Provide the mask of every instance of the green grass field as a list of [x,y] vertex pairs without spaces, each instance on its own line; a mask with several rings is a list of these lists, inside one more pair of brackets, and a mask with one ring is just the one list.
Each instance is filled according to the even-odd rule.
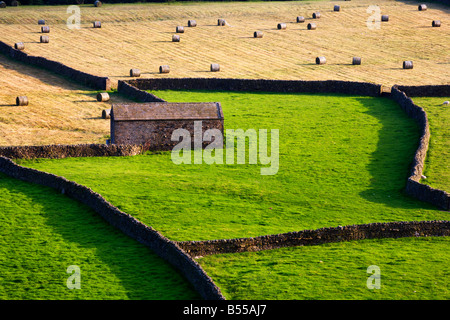
[[425,162],[425,166],[424,175],[428,178],[420,180],[421,182],[440,189],[450,192],[450,107],[447,105],[443,105],[443,101],[450,100],[450,97],[414,97],[413,100],[416,104],[424,108],[428,116],[430,128],[431,136],[428,153]]
[[[105,222],[94,212],[85,206],[58,193],[52,189],[20,181],[0,174],[0,199],[2,206],[0,213],[0,300],[76,300],[80,299],[99,300],[115,299],[120,300],[134,299],[168,300],[179,299],[199,299],[199,296],[185,279],[163,260],[157,256],[149,249],[126,236]],[[80,268],[80,289],[68,289],[66,282],[73,273],[67,273],[67,267],[75,265]]]
[[448,219],[447,213],[404,195],[402,191],[409,171],[409,166],[418,142],[418,129],[414,121],[408,118],[395,103],[388,99],[339,95],[322,95],[220,92],[186,92],[168,91],[155,93],[168,101],[221,101],[225,118],[225,128],[242,129],[254,128],[280,129],[280,165],[277,175],[265,176],[260,175],[261,165],[241,164],[203,165],[173,164],[169,152],[131,157],[109,158],[72,158],[56,160],[43,159],[19,162],[24,165],[57,174],[87,186],[98,192],[114,205],[161,232],[170,239],[177,241],[245,237],[343,225],[377,222]]
[[[272,250],[257,252],[208,256],[198,261],[220,288],[227,299],[246,300],[298,300],[417,300],[448,300],[450,296],[449,260],[450,256],[448,249],[450,238],[416,238],[367,240]],[[367,280],[373,274],[367,272],[368,267],[373,265],[378,266],[380,271],[380,289],[368,289]]]

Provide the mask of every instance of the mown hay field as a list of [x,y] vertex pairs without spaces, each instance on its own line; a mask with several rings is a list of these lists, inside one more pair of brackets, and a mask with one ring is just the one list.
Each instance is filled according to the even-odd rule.
[[[95,143],[104,143],[109,133],[109,121],[101,118],[102,110],[110,108],[111,102],[125,102],[127,99],[115,93],[110,93],[111,100],[107,102],[97,102],[96,97],[97,92],[62,78],[44,70],[27,66],[0,55],[0,146],[62,144]],[[16,96],[27,96],[30,103],[26,106],[16,106]]]
[[[367,12],[373,1],[338,2],[342,11],[333,12],[334,1],[199,3],[102,5],[99,9],[91,5],[81,5],[81,28],[72,30],[66,25],[73,12],[67,12],[67,6],[45,7],[24,7],[3,9],[0,19],[1,40],[11,45],[17,42],[25,42],[25,52],[59,61],[79,70],[113,78],[114,85],[118,79],[127,79],[131,68],[140,68],[143,77],[212,77],[322,80],[332,79],[374,82],[388,86],[395,84],[407,84],[412,85],[449,83],[450,18],[448,6],[432,3],[426,11],[417,11],[418,2],[408,2],[381,0],[376,3],[381,13],[389,15],[389,21],[381,23],[379,29],[368,28],[367,21],[375,12]],[[46,44],[39,43],[40,27],[37,23],[38,19],[45,19],[50,29],[50,42]],[[185,33],[180,34],[181,42],[172,42],[172,37],[178,24],[185,27]],[[414,68],[410,70],[401,69],[404,60],[414,61]],[[159,74],[159,65],[170,65],[170,74]],[[315,65],[315,58],[319,56],[325,56],[328,62],[324,65]],[[210,63],[219,63],[221,72],[209,72]],[[358,66],[351,65],[353,56],[362,57],[362,64]],[[187,28],[188,19],[196,19],[197,27]],[[441,28],[431,28],[432,20],[441,20]],[[316,22],[317,30],[307,30],[308,22]],[[253,38],[253,32],[258,30],[264,33],[263,38]],[[305,23],[295,23],[297,15],[306,17]],[[282,22],[287,24],[286,30],[277,30],[277,24]],[[216,25],[219,18],[225,19],[227,23],[224,27]],[[321,19],[312,19],[313,12],[321,12]],[[93,21],[101,21],[102,28],[93,28]]]

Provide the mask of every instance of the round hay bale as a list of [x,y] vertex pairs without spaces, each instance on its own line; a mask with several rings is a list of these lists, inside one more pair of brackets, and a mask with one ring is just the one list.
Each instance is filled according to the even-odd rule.
[[361,57],[353,57],[352,62],[353,65],[361,65]]
[[106,110],[102,110],[102,118],[105,119],[110,119],[110,115],[111,109],[104,109]]
[[45,20],[41,19],[39,20],[38,21],[38,25],[45,25]]
[[130,77],[140,77],[140,70],[138,69],[130,69]]
[[263,36],[263,32],[259,31],[255,31],[254,34],[254,38],[262,38]]
[[14,48],[17,50],[24,50],[24,43],[22,42],[18,42],[20,43],[15,43]]
[[99,21],[94,21],[93,24],[93,28],[101,28],[101,22]]
[[40,36],[40,42],[43,43],[49,43],[49,36]]
[[98,102],[102,102],[109,101],[110,99],[110,97],[108,93],[104,92],[102,93],[98,93],[97,96],[97,100]]
[[226,26],[226,20],[224,19],[218,19],[218,26]]
[[220,65],[218,64],[211,64],[210,68],[211,72],[216,72],[220,71]]
[[340,6],[339,5],[335,5],[334,7],[334,11],[340,11]]
[[382,15],[381,17],[381,21],[385,22],[389,21],[389,16],[387,15]]
[[316,25],[315,23],[308,23],[307,27],[309,31],[310,30],[315,30],[317,26]]
[[403,69],[413,69],[413,62],[411,61],[403,61]]
[[42,26],[41,29],[41,33],[49,33],[50,31],[50,30],[49,26]]
[[94,6],[97,7],[101,7],[102,6],[102,2],[97,0],[94,2]]
[[316,12],[314,13],[313,13],[312,17],[315,19],[319,19],[321,15],[320,12]]
[[432,22],[432,27],[440,27],[441,25],[441,21],[439,20],[435,20],[433,21]]
[[322,56],[318,57],[316,57],[316,64],[325,64],[326,62],[326,58]]
[[170,71],[170,67],[167,65],[163,65],[159,67],[159,72],[162,73],[169,73]]
[[180,36],[178,35],[173,35],[172,38],[172,42],[180,42]]
[[298,16],[296,19],[297,23],[301,23],[305,22],[305,18],[302,16]]
[[188,27],[196,27],[197,25],[196,21],[194,20],[188,20]]
[[0,1],[0,8],[6,8],[6,3],[4,1]]
[[425,4],[421,4],[418,6],[418,10],[420,11],[424,11],[427,10],[427,6]]
[[29,104],[27,96],[19,96],[17,97],[16,98],[16,105],[19,106],[25,106]]
[[182,26],[177,26],[176,29],[176,33],[184,33],[184,27]]
[[286,23],[278,23],[277,27],[279,30],[282,29],[286,29],[287,25],[286,27]]
[[18,1],[14,0],[11,2],[11,6],[12,6],[16,7],[20,5],[20,3]]

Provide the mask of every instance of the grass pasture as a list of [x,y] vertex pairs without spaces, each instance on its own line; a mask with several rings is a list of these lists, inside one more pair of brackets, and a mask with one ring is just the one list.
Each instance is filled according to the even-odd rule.
[[[0,198],[2,203],[0,213],[0,300],[108,300],[149,299],[153,300],[198,299],[198,295],[186,280],[179,275],[171,266],[146,247],[131,239],[103,221],[97,214],[85,206],[56,192],[52,189],[23,182],[0,174]],[[80,290],[69,290],[66,285],[68,278],[73,274],[67,272],[67,268],[73,265],[80,267]]]
[[170,152],[122,158],[77,158],[56,160],[42,159],[19,162],[24,165],[63,176],[93,189],[122,210],[160,231],[168,238],[178,241],[246,237],[343,225],[375,222],[447,219],[447,213],[401,194],[418,141],[418,128],[393,101],[388,99],[340,95],[326,95],[183,91],[159,91],[154,93],[168,101],[221,101],[225,119],[225,127],[236,129],[280,129],[280,163],[278,173],[269,177],[260,175],[261,165],[219,164],[213,165],[173,164]]
[[[93,189],[114,205],[175,241],[202,240],[248,237],[342,225],[395,221],[448,220],[448,213],[402,194],[420,134],[417,125],[391,99],[334,94],[292,94],[201,91],[159,91],[151,92],[170,102],[221,101],[227,129],[278,129],[280,133],[280,165],[275,176],[261,176],[262,164],[175,165],[169,152],[155,152],[132,157],[112,157],[18,160],[19,164],[63,176]],[[369,0],[331,2],[333,1],[200,2],[116,4],[95,8],[91,4],[81,5],[81,29],[69,30],[67,6],[27,6],[0,9],[0,40],[12,45],[24,41],[27,54],[46,57],[87,73],[110,77],[115,85],[119,79],[129,79],[129,69],[140,68],[143,78],[174,77],[196,78],[200,77],[367,81],[388,86],[399,85],[449,84],[450,7],[428,2],[428,11],[418,12],[416,1],[379,0],[376,4],[390,19],[375,31],[367,27]],[[177,272],[153,253],[105,223],[89,209],[51,190],[0,176],[0,299],[151,299],[199,299],[198,295]],[[396,299],[449,300],[448,238],[422,238],[369,240],[248,253],[210,256],[197,259],[228,299],[330,299],[345,300]],[[101,118],[101,112],[113,103],[130,101],[112,90],[110,103],[96,102],[96,91],[47,72],[18,63],[0,55],[0,146],[21,145],[104,143],[109,134],[109,121]],[[450,192],[449,159],[449,107],[441,104],[447,98],[412,98],[426,110],[430,121],[431,141],[422,182]],[[81,266],[83,290],[67,290],[68,265]],[[367,269],[371,265],[381,266],[382,290],[367,290]],[[40,44],[38,19],[45,19],[51,29],[49,44]],[[177,25],[186,26],[180,43],[170,42]],[[27,94],[30,106],[15,107],[15,97]],[[402,70],[403,60],[413,60],[414,70]],[[327,64],[318,66],[314,63],[317,56],[326,56]],[[361,66],[351,66],[352,56],[362,56]],[[210,63],[220,63],[221,72],[209,72]],[[158,67],[169,64],[170,74],[158,74]],[[256,29],[265,32],[262,40],[251,37]],[[195,19],[199,26],[187,29],[187,19]],[[431,20],[442,20],[441,28],[431,28]],[[310,32],[305,25],[316,21],[318,29]],[[217,27],[217,18],[226,18],[227,26]],[[307,18],[304,24],[294,22],[300,14]],[[279,22],[287,23],[287,30],[276,30]],[[101,29],[92,28],[92,21],[102,21]],[[311,19],[312,12],[321,12],[321,19]],[[341,5],[341,12],[332,12],[335,4]]]
[[[307,247],[288,248],[248,253],[206,256],[198,261],[220,287],[227,299],[234,300],[405,300],[448,300],[450,296],[449,268],[448,264],[449,254],[448,249],[450,238],[404,238],[400,239],[367,240]],[[369,266],[378,266],[380,271],[380,289],[369,289],[366,282],[371,274],[367,270]]]
[[[209,77],[322,80],[330,79],[373,82],[389,86],[396,84],[413,85],[447,83],[449,77],[450,23],[448,7],[435,3],[430,3],[427,11],[417,11],[418,2],[382,0],[377,2],[381,14],[389,14],[389,21],[381,24],[379,29],[368,29],[367,21],[371,15],[367,10],[373,0],[339,2],[342,11],[334,13],[333,8],[336,3],[332,1],[234,2],[104,5],[98,9],[89,4],[81,6],[81,28],[77,30],[68,29],[66,22],[72,13],[67,14],[67,6],[5,8],[0,19],[1,40],[11,45],[22,40],[26,45],[25,52],[59,61],[79,70],[111,78],[114,82],[118,79],[128,79],[131,67],[140,69],[143,77]],[[37,23],[37,19],[45,19],[50,28],[50,44],[39,44],[40,27]],[[170,42],[177,25],[186,26],[179,43]],[[414,70],[402,70],[403,60],[413,60]],[[326,56],[327,64],[319,66],[314,64],[316,56]],[[222,70],[218,73],[209,72],[210,63],[219,63]],[[170,65],[170,74],[158,74],[159,65]],[[362,66],[350,65],[354,56],[362,56]],[[217,26],[217,18],[225,18],[229,25],[222,27]],[[194,28],[187,28],[187,19],[195,19],[198,25]],[[264,32],[264,37],[260,39],[253,38],[253,32],[258,30]],[[432,20],[442,20],[441,28],[431,28]],[[276,30],[279,22],[287,23],[287,30]],[[317,30],[307,30],[308,22],[316,22]],[[93,21],[102,21],[102,26],[99,30],[92,27]],[[312,19],[312,13],[318,11],[322,14],[320,19]],[[296,23],[296,16],[305,16],[305,23]]]

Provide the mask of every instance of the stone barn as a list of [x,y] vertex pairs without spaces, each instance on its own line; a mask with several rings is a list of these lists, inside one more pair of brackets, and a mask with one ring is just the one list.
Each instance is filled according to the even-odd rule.
[[[202,127],[202,133],[209,129],[219,129],[223,135],[224,125],[224,119],[221,104],[217,102],[203,103],[180,103],[153,102],[149,103],[112,104],[110,115],[111,139],[111,144],[129,144],[144,145],[146,150],[171,150],[180,142],[171,140],[173,131],[180,128],[186,129],[190,132],[193,142],[194,136],[194,122],[201,121]],[[207,142],[203,147],[211,142]]]

